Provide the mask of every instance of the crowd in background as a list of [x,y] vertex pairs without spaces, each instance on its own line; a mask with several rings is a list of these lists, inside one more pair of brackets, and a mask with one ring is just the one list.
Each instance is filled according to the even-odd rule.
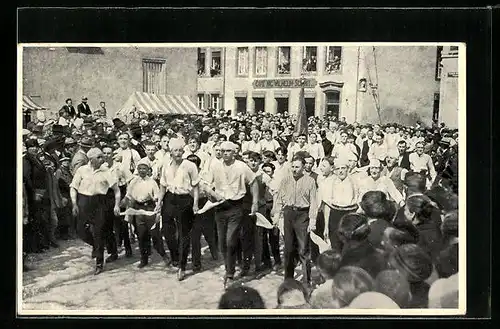
[[[107,119],[104,101],[100,110],[93,113],[85,106],[74,109],[69,98],[56,119],[28,123],[23,132],[23,249],[25,254],[42,253],[51,248],[59,248],[59,240],[81,238],[96,249],[95,228],[83,220],[71,189],[82,189],[83,167],[101,165],[114,173],[116,181],[102,198],[104,217],[111,218],[105,239],[109,262],[116,260],[119,248],[124,247],[126,257],[132,257],[132,244],[138,239],[142,266],[146,267],[152,244],[168,265],[181,268],[178,279],[182,281],[188,252],[192,254],[193,272],[202,271],[200,238],[204,235],[213,259],[227,258],[227,247],[220,239],[221,230],[215,218],[216,208],[199,215],[195,213],[209,200],[217,201],[214,170],[229,154],[249,167],[252,177],[246,181],[247,193],[243,200],[244,218],[238,228],[235,251],[239,274],[229,279],[253,275],[259,279],[271,271],[280,272],[285,266],[285,279],[277,291],[278,308],[428,308],[458,307],[458,130],[435,124],[425,128],[420,122],[413,126],[348,123],[329,114],[323,118],[311,117],[305,130],[296,131],[297,119],[287,114],[239,113],[233,117],[224,111],[211,111],[205,116],[160,116],[136,112],[127,120]],[[133,204],[136,209],[159,209],[169,179],[177,179],[166,164],[176,157],[173,148],[182,147],[181,157],[194,165],[200,194],[192,212],[192,219],[168,219],[162,210],[163,219],[143,220],[126,218],[122,213]],[[266,308],[258,292],[234,282],[221,297],[219,308]],[[304,176],[309,176],[314,183],[306,203],[286,204],[304,187],[286,188]],[[258,182],[258,210],[275,228],[269,229],[257,225],[253,210],[251,185],[254,180]],[[283,207],[299,211],[306,209],[307,226],[287,228],[290,215],[283,215]],[[133,196],[132,187],[147,179],[151,200]],[[311,231],[328,243],[331,247],[322,253],[309,237]],[[303,264],[302,283],[294,279],[294,270],[297,264]],[[313,280],[308,266],[315,266],[321,275]],[[191,220],[189,227],[182,223]]]

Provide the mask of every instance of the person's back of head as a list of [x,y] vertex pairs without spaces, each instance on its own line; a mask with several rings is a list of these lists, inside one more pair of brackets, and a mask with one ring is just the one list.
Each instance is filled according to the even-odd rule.
[[334,277],[340,267],[341,262],[342,258],[340,253],[333,250],[327,250],[319,255],[317,262],[320,272],[324,279],[328,280]]
[[426,189],[426,177],[419,173],[412,172],[408,172],[405,176],[404,182],[404,186],[407,188],[406,194],[409,195],[417,193],[424,193]]
[[387,296],[397,303],[400,308],[404,308],[409,307],[410,302],[411,298],[410,286],[405,276],[401,273],[395,270],[384,270],[378,274],[375,280],[375,291],[379,292]]
[[369,291],[360,294],[355,298],[353,300],[346,308],[355,309],[400,309],[399,305],[389,297],[379,292]]
[[346,243],[354,241],[359,242],[366,240],[370,232],[370,227],[368,224],[368,220],[366,216],[362,214],[356,213],[350,213],[343,216],[340,221],[338,230],[338,234],[342,242]]
[[346,266],[339,269],[333,279],[332,292],[333,300],[337,303],[340,308],[348,306],[352,301],[355,298],[363,292],[371,291],[375,286],[375,282],[368,272],[359,267],[351,266]]
[[310,308],[309,303],[309,293],[305,287],[302,283],[296,280],[290,278],[286,278],[281,284],[278,288],[277,293],[277,308]]
[[362,197],[360,205],[362,209],[366,216],[372,219],[382,219],[387,221],[391,221],[394,216],[396,211],[396,206],[387,199],[387,195],[381,191],[367,191]]
[[244,286],[229,287],[225,292],[220,298],[218,308],[221,309],[265,309],[265,305],[263,300],[258,291],[253,288]]
[[392,268],[397,270],[406,276],[407,280],[411,283],[423,282],[431,276],[433,269],[432,261],[429,254],[416,244],[405,244],[395,249],[389,257],[389,263]]

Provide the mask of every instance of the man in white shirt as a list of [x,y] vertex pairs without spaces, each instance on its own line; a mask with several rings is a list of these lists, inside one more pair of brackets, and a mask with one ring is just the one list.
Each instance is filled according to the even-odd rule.
[[374,133],[373,140],[374,141],[370,147],[369,151],[368,152],[368,158],[370,161],[374,159],[379,160],[383,165],[385,162],[385,158],[386,160],[388,150],[387,146],[384,141],[384,134],[381,132],[377,132],[379,133]]
[[183,140],[175,138],[170,140],[169,147],[171,154],[171,160],[165,163],[163,167],[160,179],[160,193],[157,204],[156,211],[161,211],[164,233],[165,237],[172,261],[172,266],[175,267],[179,266],[177,277],[179,281],[184,280],[191,241],[191,232],[194,220],[194,214],[198,211],[199,193],[199,183],[198,170],[195,164],[188,160],[182,158],[185,144]]
[[187,150],[186,147],[182,158],[186,159],[191,154],[197,155],[200,158],[201,162],[200,166],[201,170],[204,170],[206,165],[208,164],[210,158],[209,154],[206,153],[200,149],[201,143],[199,139],[195,136],[191,136],[188,140]]
[[309,147],[307,143],[306,144],[307,138],[308,137],[304,134],[300,134],[297,138],[297,143],[294,143],[290,148],[289,146],[288,155],[288,161],[291,162],[295,154],[300,151],[304,151],[308,153],[309,153]]
[[415,146],[415,151],[409,155],[410,170],[414,172],[418,172],[424,175],[427,179],[427,184],[428,188],[430,187],[436,178],[437,174],[435,169],[434,164],[430,155],[424,153],[424,147],[423,142],[417,142]]
[[250,151],[255,152],[260,154],[262,150],[262,146],[260,142],[260,132],[257,130],[253,130],[250,135],[251,136],[251,140],[245,143],[241,146],[241,151],[243,152]]
[[280,183],[284,176],[288,175],[289,174],[291,169],[290,162],[287,162],[287,149],[285,148],[281,148],[281,147],[277,149],[276,154],[277,161],[272,162],[272,163],[275,167],[274,176],[273,176],[276,184],[278,187]]
[[309,135],[309,142],[308,147],[309,153],[313,158],[315,161],[315,166],[319,165],[320,161],[325,157],[324,149],[322,143],[317,141],[317,137],[318,137],[316,133],[312,133],[310,134]]
[[382,166],[380,161],[376,159],[372,159],[370,162],[368,170],[369,170],[368,176],[363,179],[359,181],[359,201],[360,203],[364,194],[369,191],[380,191],[384,192],[387,196],[389,200],[394,200],[397,204],[402,205],[404,201],[402,194],[399,192],[390,178],[386,176],[381,176]]
[[70,116],[67,110],[63,108],[60,110],[59,111],[59,115],[58,124],[62,126],[69,126],[71,122],[70,120]]
[[268,129],[264,131],[264,137],[265,138],[260,141],[261,145],[261,150],[262,152],[267,151],[272,151],[274,154],[276,151],[280,146],[280,145],[273,137],[273,135],[272,130]]
[[89,160],[88,164],[82,166],[77,169],[70,186],[70,194],[73,207],[73,215],[78,218],[77,227],[78,233],[82,240],[93,247],[92,256],[96,258],[96,264],[95,275],[99,274],[103,271],[104,263],[104,250],[107,238],[112,238],[112,235],[107,231],[106,218],[107,193],[110,188],[114,190],[114,214],[119,215],[120,190],[117,186],[116,178],[111,174],[109,170],[101,167],[104,162],[104,156],[101,150],[97,148],[92,148],[86,153]]
[[409,152],[413,152],[415,150],[417,142],[422,142],[424,141],[424,137],[422,135],[422,130],[418,129],[414,132],[414,135],[409,139],[408,144],[408,150]]
[[334,175],[330,176],[329,183],[321,185],[318,191],[318,204],[324,203],[323,208],[325,222],[323,235],[325,239],[330,241],[332,249],[340,252],[342,247],[341,242],[337,235],[337,231],[340,220],[345,214],[356,211],[358,207],[357,203],[359,198],[358,193],[359,193],[357,185],[348,174],[348,160],[342,157],[336,159],[334,163]]
[[332,157],[337,158],[345,156],[346,153],[357,153],[357,151],[354,145],[349,143],[347,143],[348,133],[345,131],[341,131],[340,134],[340,140],[334,146],[332,152]]
[[[137,175],[129,184],[124,201],[129,208],[137,210],[154,211],[159,195],[159,189],[157,183],[149,175],[151,168],[149,158],[142,158],[137,165]],[[141,260],[138,267],[142,268],[148,264],[150,250],[151,248],[151,239],[153,239],[153,245],[162,258],[166,260],[166,253],[164,249],[163,242],[160,233],[158,222],[153,231],[151,229],[155,223],[156,215],[134,215],[135,219],[137,231]]]
[[338,125],[337,122],[331,121],[329,124],[329,129],[326,133],[327,140],[328,138],[332,144],[333,145],[337,144],[340,138],[338,129]]
[[164,163],[169,160],[170,156],[170,152],[168,148],[168,144],[170,139],[168,135],[166,134],[165,134],[160,137],[160,150],[158,150],[155,154],[155,159],[157,160],[158,164],[158,169],[161,174],[161,172]]
[[[126,195],[128,182],[134,177],[133,173],[135,170],[137,164],[141,159],[137,151],[129,147],[130,139],[128,133],[122,132],[117,136],[119,148],[115,152],[115,161],[119,162],[118,166],[123,174],[118,181],[118,186],[120,189],[122,197]],[[118,233],[120,242],[123,240],[127,258],[132,256],[132,250],[130,242],[130,236],[128,224],[122,215]]]
[[235,159],[235,145],[231,142],[222,142],[221,149],[223,154],[222,161],[217,161],[213,162],[210,168],[211,177],[207,177],[207,182],[215,188],[215,192],[223,197],[223,203],[216,207],[216,213],[215,217],[217,226],[219,243],[219,250],[224,255],[226,273],[225,275],[224,286],[229,287],[234,281],[237,246],[243,218],[243,203],[246,192],[246,185],[249,185],[252,196],[251,215],[253,215],[257,212],[259,199],[258,186],[255,175],[245,163]]

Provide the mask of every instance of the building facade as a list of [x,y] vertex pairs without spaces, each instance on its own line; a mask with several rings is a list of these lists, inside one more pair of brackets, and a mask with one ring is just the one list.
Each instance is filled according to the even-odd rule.
[[196,65],[197,59],[196,48],[148,47],[35,47],[25,46],[23,50],[23,94],[29,96],[45,106],[49,107],[49,113],[54,116],[65,102],[66,98],[71,98],[75,107],[80,103],[83,96],[87,97],[91,109],[97,109],[101,100],[106,103],[108,117],[112,117],[134,92],[138,91],[158,94],[181,95],[187,95],[196,103],[196,92],[197,84]]
[[438,116],[440,122],[445,122],[447,126],[454,128],[458,128],[459,108],[459,67],[458,63],[459,53],[459,46],[447,46],[441,48],[441,56],[439,78],[441,83],[440,86],[439,111]]
[[345,117],[348,122],[399,122],[412,125],[417,121],[431,124],[439,105],[440,82],[437,76],[438,52],[436,46],[359,46],[311,45],[300,46],[294,45],[274,46],[250,44],[225,47],[208,47],[198,48],[198,80],[197,87],[199,107],[231,110],[232,114],[242,111],[252,113],[263,111],[275,114],[287,111],[292,114],[296,114],[299,106],[300,87],[304,82],[306,111],[308,116],[323,116],[329,111],[339,118]]

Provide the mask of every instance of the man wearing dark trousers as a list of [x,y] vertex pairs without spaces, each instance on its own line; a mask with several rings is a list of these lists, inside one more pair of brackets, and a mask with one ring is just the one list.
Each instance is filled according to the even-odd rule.
[[236,145],[231,142],[222,142],[221,149],[223,153],[222,161],[213,161],[209,170],[211,176],[208,182],[214,186],[216,193],[222,196],[222,203],[216,207],[216,221],[218,233],[219,245],[219,249],[224,256],[226,273],[224,280],[225,289],[234,283],[237,246],[244,214],[243,203],[243,199],[247,191],[245,185],[251,186],[252,202],[250,215],[254,215],[258,209],[258,185],[255,179],[255,175],[245,163],[235,159]]
[[282,211],[284,220],[284,254],[285,278],[294,278],[295,260],[295,256],[297,253],[302,264],[303,276],[303,281],[306,285],[310,285],[311,281],[311,274],[310,253],[308,245],[309,237],[309,232],[315,230],[318,209],[317,200],[317,190],[315,180],[310,176],[304,174],[305,159],[298,157],[293,157],[292,162],[291,173],[284,177],[279,186],[274,202],[272,213],[273,218]]
[[[142,158],[137,165],[138,176],[132,179],[127,188],[127,194],[122,202],[126,204],[127,208],[138,210],[153,211],[157,203],[157,199],[159,195],[159,189],[157,183],[149,175],[151,171],[150,163],[147,158]],[[153,240],[153,245],[160,256],[167,262],[166,253],[163,244],[159,229],[159,222],[156,223],[156,215],[143,215],[134,215],[136,223],[139,246],[141,258],[141,261],[138,267],[142,268],[148,265],[151,252],[151,240]]]
[[82,240],[93,247],[92,256],[96,258],[96,266],[95,275],[99,274],[103,271],[104,261],[104,250],[105,244],[111,245],[111,241],[105,242],[113,237],[110,233],[110,225],[106,225],[106,207],[108,203],[107,193],[111,187],[114,192],[114,202],[113,209],[115,216],[119,215],[120,190],[117,185],[117,181],[108,168],[101,167],[104,162],[104,156],[101,150],[97,148],[91,148],[87,154],[90,163],[81,167],[77,170],[70,186],[71,188],[70,194],[73,207],[73,215],[78,217],[78,221],[77,226],[78,234]]
[[177,277],[180,282],[185,278],[185,273],[191,241],[191,236],[194,219],[194,213],[198,212],[199,192],[199,184],[198,171],[194,163],[182,158],[185,146],[185,142],[181,139],[174,138],[169,141],[169,147],[171,154],[171,158],[164,164],[160,178],[160,192],[156,209],[158,212],[161,208],[164,233],[171,258],[173,267],[179,266]]
[[[208,244],[213,260],[217,260],[218,256],[217,243],[215,237],[215,209],[211,209],[201,214],[195,214],[191,237],[192,251],[193,271],[196,273],[202,271],[201,256],[201,235],[203,235]],[[203,170],[199,172],[200,181],[199,186],[199,200],[198,204],[199,208],[203,207],[209,199],[216,199],[216,197],[204,178],[203,179],[205,173]],[[194,154],[187,155],[187,160],[193,162],[200,171],[201,160],[198,156]]]

